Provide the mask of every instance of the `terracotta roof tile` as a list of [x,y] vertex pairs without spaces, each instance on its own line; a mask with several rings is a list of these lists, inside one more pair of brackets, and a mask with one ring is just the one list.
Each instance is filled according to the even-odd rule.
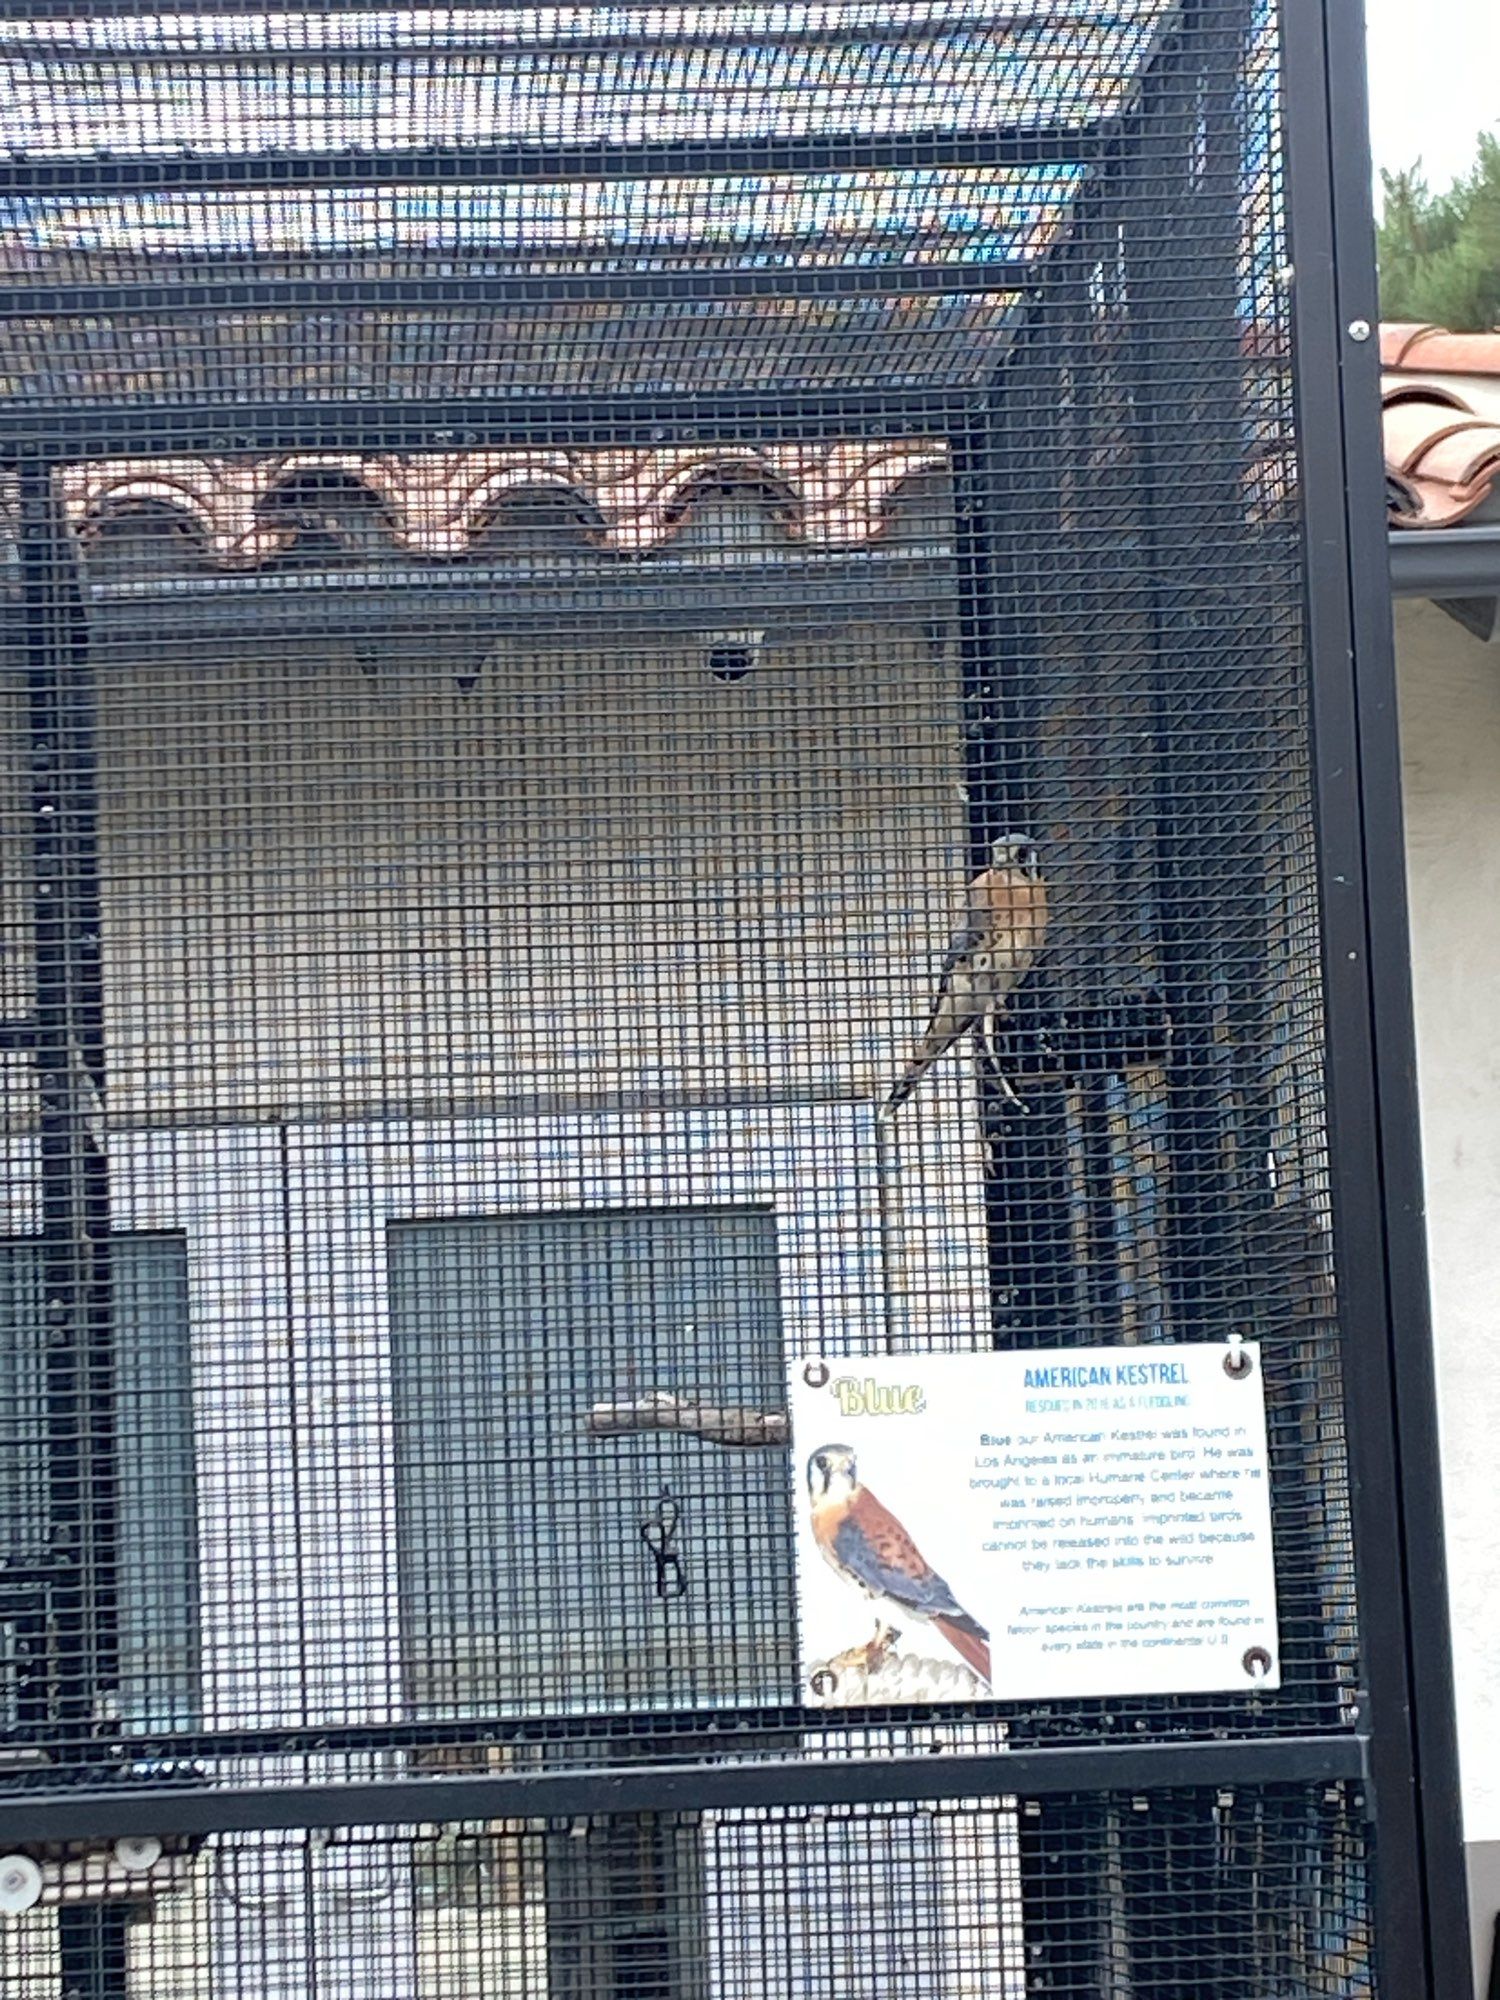
[[[642,556],[674,536],[692,495],[705,479],[729,475],[760,480],[785,496],[785,529],[792,538],[829,549],[867,544],[884,530],[888,501],[905,482],[946,463],[940,442],[869,441],[817,446],[732,446],[635,453],[530,451],[418,454],[401,458],[305,454],[250,462],[208,459],[97,463],[68,469],[65,494],[74,523],[87,537],[122,506],[164,504],[197,527],[213,557],[226,566],[255,566],[290,547],[298,524],[272,503],[293,476],[342,476],[371,492],[395,548],[428,558],[464,556],[506,497],[543,487],[571,492],[587,514],[590,539],[603,551]],[[1381,331],[1383,417],[1388,506],[1393,525],[1415,530],[1453,527],[1482,509],[1500,487],[1500,334],[1457,334],[1419,324],[1386,324]],[[1252,467],[1247,502],[1256,511],[1280,505],[1291,488],[1291,468],[1281,459]]]
[[1500,479],[1500,331],[1457,335],[1442,328],[1412,323],[1389,323],[1381,327],[1383,429],[1389,511],[1394,526],[1413,529],[1451,528],[1470,518],[1490,501]]
[[1409,323],[1387,323],[1381,327],[1381,359],[1383,368],[1425,373],[1500,376],[1500,330],[1480,333],[1452,333],[1440,327]]
[[873,440],[797,445],[706,445],[640,451],[486,450],[400,455],[305,453],[247,460],[198,458],[90,462],[65,468],[61,479],[69,517],[86,541],[122,508],[164,506],[195,527],[213,558],[226,567],[252,568],[291,548],[299,529],[295,511],[277,510],[276,500],[301,482],[335,480],[363,488],[375,502],[394,550],[425,558],[460,558],[470,553],[497,509],[513,498],[559,490],[573,498],[587,523],[586,539],[602,552],[641,557],[674,538],[703,486],[724,478],[758,484],[781,496],[786,537],[827,551],[870,544],[885,531],[892,499],[908,482],[945,468],[948,456],[942,440]]

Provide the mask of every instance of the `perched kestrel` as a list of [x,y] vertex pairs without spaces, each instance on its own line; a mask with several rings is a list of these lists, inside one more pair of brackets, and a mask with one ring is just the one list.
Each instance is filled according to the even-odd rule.
[[880,1117],[888,1119],[911,1094],[927,1069],[961,1038],[972,1031],[979,1057],[986,1062],[1002,1095],[1016,1105],[1020,1102],[998,1065],[990,1038],[997,1018],[1041,951],[1048,920],[1048,896],[1035,845],[1019,834],[1008,833],[992,845],[989,865],[970,882],[966,923],[950,942],[927,1027],[904,1073],[882,1106]]
[[[859,1480],[854,1452],[844,1444],[826,1444],[811,1454],[807,1469],[812,1529],[822,1555],[838,1574],[881,1605],[889,1605],[909,1617],[930,1622],[987,1685],[990,1681],[989,1633],[962,1609],[945,1580],[932,1569],[901,1524]],[[875,1647],[889,1640],[878,1612]]]

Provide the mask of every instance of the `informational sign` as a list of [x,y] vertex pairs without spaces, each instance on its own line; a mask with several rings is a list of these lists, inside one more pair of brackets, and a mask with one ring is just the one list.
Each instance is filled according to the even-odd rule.
[[1046,1351],[804,1357],[790,1373],[803,1699],[812,1706],[1272,1690],[1280,1679],[1263,1386],[1257,1345],[1230,1343]]

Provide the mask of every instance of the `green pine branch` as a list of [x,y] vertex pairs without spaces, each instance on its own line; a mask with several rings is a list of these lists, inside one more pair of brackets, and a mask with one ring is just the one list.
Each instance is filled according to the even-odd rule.
[[1428,188],[1419,165],[1400,173],[1383,173],[1384,214],[1379,233],[1381,313],[1385,320],[1426,322],[1458,331],[1480,331],[1500,326],[1500,135],[1481,135],[1475,163],[1449,190],[1435,194]]

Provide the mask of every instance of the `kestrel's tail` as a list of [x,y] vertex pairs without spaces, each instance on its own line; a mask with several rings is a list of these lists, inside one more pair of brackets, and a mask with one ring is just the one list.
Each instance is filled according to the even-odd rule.
[[930,1065],[931,1057],[919,1056],[912,1060],[901,1078],[892,1089],[880,1108],[879,1117],[887,1120],[911,1096],[920,1080]]
[[955,1616],[939,1616],[932,1621],[936,1627],[986,1685],[991,1685],[991,1657],[988,1632],[966,1614],[960,1613]]
[[889,1118],[912,1094],[927,1071],[960,1040],[972,1023],[966,1020],[958,1025],[940,1029],[930,1028],[916,1048],[903,1073],[883,1103],[879,1115],[883,1119]]

